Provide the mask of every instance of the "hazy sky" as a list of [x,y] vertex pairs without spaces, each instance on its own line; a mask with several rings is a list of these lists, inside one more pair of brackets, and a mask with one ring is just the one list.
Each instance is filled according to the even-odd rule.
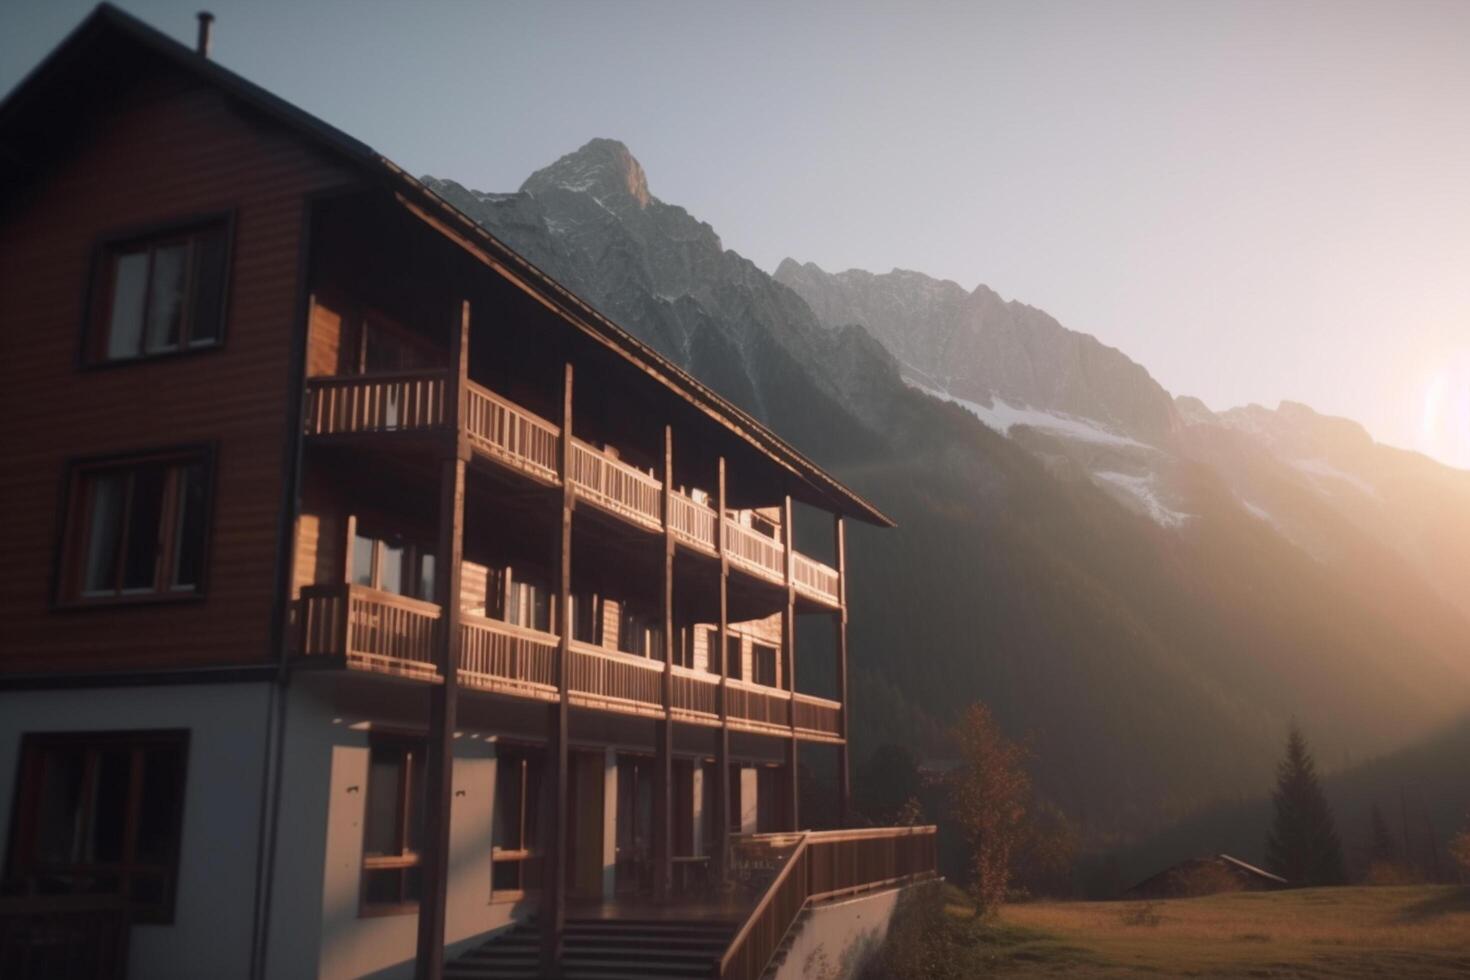
[[[448,176],[482,190],[514,190],[528,173],[597,135],[623,139],[645,166],[652,192],[710,222],[729,246],[770,271],[787,254],[831,270],[913,268],[971,286],[982,282],[1128,352],[1172,392],[1198,395],[1214,408],[1290,398],[1363,421],[1376,436],[1470,468],[1470,2],[1149,2],[873,4],[711,3],[289,3],[206,0],[218,16],[214,55],[220,62],[357,136],[414,172]],[[6,1],[0,20],[0,92],[9,90],[91,7],[80,0]],[[121,6],[191,43],[198,0],[125,0]]]

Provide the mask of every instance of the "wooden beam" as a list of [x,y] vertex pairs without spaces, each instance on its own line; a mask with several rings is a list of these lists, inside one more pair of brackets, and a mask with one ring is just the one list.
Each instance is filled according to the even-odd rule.
[[663,717],[656,723],[657,729],[655,788],[655,899],[664,902],[670,897],[673,883],[673,801],[672,742],[673,722],[672,718],[673,662],[675,647],[673,601],[675,545],[671,521],[673,470],[672,426],[665,424],[664,431],[662,515],[663,529],[663,559],[661,567],[663,667],[662,682]]
[[[425,790],[426,799],[417,943],[417,977],[421,980],[440,980],[443,973],[453,787],[453,747],[457,708],[460,602],[466,467],[467,455],[456,452],[442,462],[434,597],[441,610],[436,640],[437,658],[442,682],[431,689]],[[461,304],[458,331],[451,347],[453,392],[447,400],[453,432],[463,431],[470,317],[469,302]]]
[[566,911],[565,881],[567,862],[565,847],[567,825],[568,777],[568,670],[572,624],[570,609],[572,541],[572,524],[575,502],[570,476],[571,468],[573,421],[573,366],[568,362],[565,366],[561,427],[560,478],[563,492],[559,535],[554,554],[558,587],[559,644],[555,670],[559,698],[550,705],[547,747],[547,791],[549,811],[543,849],[543,885],[539,918],[541,929],[541,969],[544,976],[560,976],[564,942]]
[[838,774],[839,826],[847,826],[851,805],[850,762],[848,745],[849,723],[848,696],[848,628],[845,526],[844,516],[837,513],[834,517],[834,531],[838,581],[838,609],[835,614],[836,642],[837,697],[840,703],[839,722],[841,742],[838,748]]
[[800,829],[798,756],[798,738],[796,724],[796,653],[795,618],[796,614],[795,555],[793,524],[794,508],[791,496],[784,497],[782,521],[785,556],[785,577],[786,599],[782,621],[783,627],[784,668],[786,672],[787,689],[792,695],[789,708],[791,733],[787,756],[787,774],[788,778],[786,807],[787,829],[794,831]]
[[724,526],[727,503],[727,478],[725,457],[719,456],[717,473],[717,507],[715,539],[719,563],[718,603],[719,613],[715,650],[710,652],[719,671],[718,707],[720,726],[717,731],[715,798],[716,847],[711,857],[714,864],[714,882],[722,884],[729,876],[730,832],[730,777],[728,695],[728,665],[726,658],[728,623],[728,596],[729,562],[725,544]]

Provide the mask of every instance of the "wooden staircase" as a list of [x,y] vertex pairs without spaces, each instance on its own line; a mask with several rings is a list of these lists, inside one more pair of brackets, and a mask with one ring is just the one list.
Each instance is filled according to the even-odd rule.
[[[568,918],[566,925],[562,978],[570,980],[708,980],[735,933],[737,922],[714,919],[685,920],[671,919]],[[445,966],[445,980],[539,980],[540,930],[534,922],[518,924]]]

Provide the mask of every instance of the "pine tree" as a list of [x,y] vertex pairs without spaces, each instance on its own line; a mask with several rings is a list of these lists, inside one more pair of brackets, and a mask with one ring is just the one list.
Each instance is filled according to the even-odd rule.
[[1286,753],[1277,770],[1277,787],[1273,798],[1275,814],[1273,825],[1266,842],[1266,859],[1268,868],[1294,885],[1339,885],[1344,879],[1342,848],[1333,817],[1320,784],[1314,761],[1302,732],[1294,723],[1287,737]]
[[1397,861],[1397,850],[1390,830],[1378,805],[1374,803],[1371,808],[1370,817],[1370,833],[1368,854],[1370,863],[1391,863]]

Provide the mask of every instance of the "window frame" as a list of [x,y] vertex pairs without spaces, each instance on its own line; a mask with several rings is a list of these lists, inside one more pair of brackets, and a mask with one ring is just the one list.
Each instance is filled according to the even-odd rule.
[[[215,501],[217,490],[217,444],[211,442],[179,445],[101,455],[71,457],[65,461],[58,506],[52,571],[51,604],[54,611],[139,606],[203,601],[208,595],[215,520]],[[122,470],[151,463],[182,466],[196,463],[201,467],[202,505],[198,583],[191,589],[155,589],[86,596],[82,587],[90,521],[86,512],[88,476],[110,470]],[[154,582],[170,580],[177,561],[177,532],[169,534]],[[171,504],[167,518],[176,524],[181,516],[177,503],[178,496],[171,485],[165,496],[165,504]]]
[[[496,756],[496,774],[492,800],[492,814],[500,821],[506,820],[501,808],[509,803],[501,798],[500,787],[506,764],[516,764],[519,769],[518,806],[516,810],[519,848],[504,848],[495,843],[495,829],[492,825],[491,851],[490,902],[495,903],[518,902],[538,894],[542,887],[540,869],[545,853],[541,840],[545,829],[542,824],[546,816],[540,794],[545,790],[545,747],[518,743],[500,742]],[[518,888],[495,886],[497,869],[515,865]],[[532,777],[533,765],[537,771],[534,781]]]
[[[77,358],[79,370],[103,370],[222,350],[226,346],[235,248],[237,208],[222,210],[177,217],[146,225],[106,232],[94,243],[82,294],[84,298]],[[129,246],[162,243],[170,238],[183,238],[212,227],[219,227],[223,248],[217,336],[211,344],[182,343],[175,349],[140,353],[132,357],[109,358],[106,353],[113,292],[113,257]]]
[[[0,879],[7,889],[34,876],[38,861],[35,853],[41,791],[38,780],[26,777],[35,770],[44,773],[42,752],[58,747],[77,746],[91,754],[124,747],[135,753],[150,745],[175,745],[181,754],[178,797],[171,817],[172,838],[169,853],[162,865],[139,865],[136,859],[138,814],[142,780],[134,758],[130,768],[123,859],[112,864],[75,862],[68,867],[109,869],[121,879],[140,872],[161,874],[165,883],[165,898],[160,904],[135,906],[129,901],[126,890],[99,894],[117,896],[127,905],[131,922],[171,926],[175,919],[189,783],[191,735],[190,729],[142,729],[134,730],[64,731],[25,732],[21,735],[16,767],[15,788],[12,798],[10,831],[5,852],[5,867]],[[33,853],[21,860],[20,851],[28,843]],[[23,870],[16,868],[20,860],[26,861]],[[94,814],[87,814],[88,830]]]
[[[368,733],[368,770],[364,780],[362,830],[359,867],[359,891],[358,918],[412,914],[419,910],[419,899],[405,900],[395,903],[369,901],[368,875],[373,871],[406,871],[411,868],[422,868],[423,850],[408,851],[408,839],[413,817],[413,797],[415,792],[428,793],[426,787],[428,743],[424,735],[409,732],[376,730]],[[370,856],[367,852],[367,842],[370,829],[368,803],[372,797],[372,752],[375,747],[394,745],[404,753],[399,773],[397,825],[394,832],[400,847],[400,854]],[[400,880],[400,895],[404,891]],[[417,765],[410,763],[416,757]]]

